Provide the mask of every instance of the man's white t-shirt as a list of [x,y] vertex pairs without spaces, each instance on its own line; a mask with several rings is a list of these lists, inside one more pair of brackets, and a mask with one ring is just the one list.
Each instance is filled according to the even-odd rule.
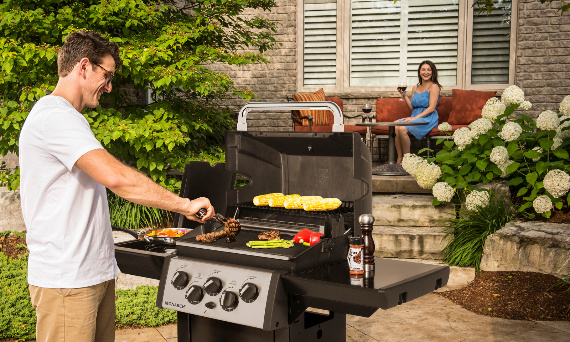
[[76,161],[87,152],[103,148],[92,132],[88,122],[68,101],[61,97],[49,95],[40,99],[31,110],[22,128],[19,141],[20,191],[23,216],[27,231],[26,243],[29,250],[28,271],[28,283],[39,287],[50,288],[79,288],[98,284],[116,277],[117,269],[114,253],[114,247],[105,187],[74,165]]

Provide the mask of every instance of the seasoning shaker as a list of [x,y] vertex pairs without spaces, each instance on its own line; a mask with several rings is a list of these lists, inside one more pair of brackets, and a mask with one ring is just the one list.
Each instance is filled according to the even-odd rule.
[[351,237],[349,240],[349,249],[347,258],[349,269],[350,276],[355,275],[364,275],[363,258],[363,250],[364,246],[362,237]]

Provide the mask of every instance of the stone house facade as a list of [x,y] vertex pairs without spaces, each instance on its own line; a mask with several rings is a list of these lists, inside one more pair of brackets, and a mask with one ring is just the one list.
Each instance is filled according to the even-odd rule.
[[[558,9],[561,5],[560,1],[542,4],[539,0],[513,0],[512,5],[513,17],[516,12],[516,18],[513,22],[516,44],[514,56],[514,81],[508,83],[515,84],[524,90],[526,97],[533,105],[530,114],[536,116],[546,109],[557,110],[560,102],[566,95],[570,95],[570,14],[560,15]],[[274,102],[286,102],[286,97],[303,90],[299,88],[299,51],[297,23],[300,17],[298,11],[302,10],[303,0],[276,0],[276,6],[269,12],[261,14],[279,24],[275,36],[278,44],[275,49],[269,52],[269,63],[242,67],[213,66],[214,69],[228,74],[236,81],[236,85],[252,89],[258,98],[251,101]],[[394,91],[330,92],[325,89],[326,95],[342,97],[344,104],[344,112],[350,116],[359,113],[364,103],[374,104],[378,97],[396,97],[398,92]],[[248,115],[248,128],[252,130],[292,130],[292,125],[289,113],[257,113],[253,112]],[[237,98],[230,104],[237,110],[247,102]],[[450,96],[452,90],[448,87],[443,87],[442,96]],[[499,95],[503,89],[497,89]]]

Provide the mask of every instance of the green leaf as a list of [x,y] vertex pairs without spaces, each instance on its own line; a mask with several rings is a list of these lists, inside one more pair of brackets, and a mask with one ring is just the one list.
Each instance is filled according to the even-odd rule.
[[506,172],[507,174],[511,174],[512,173],[518,169],[520,165],[520,163],[515,162],[506,167]]
[[511,155],[517,150],[518,146],[518,144],[514,141],[512,141],[508,143],[507,148],[508,154]]
[[561,210],[563,206],[563,202],[561,201],[559,201],[555,203],[555,207],[559,210]]
[[526,180],[529,184],[534,185],[538,177],[538,174],[536,172],[532,172],[526,175]]
[[476,163],[476,167],[480,169],[481,171],[485,170],[486,166],[487,168],[488,163],[484,160],[478,160]]
[[518,191],[516,196],[518,197],[522,196],[528,192],[528,188],[525,187],[525,188],[518,189],[520,190]]
[[511,186],[516,186],[522,183],[523,182],[523,178],[521,177],[515,177],[517,178],[513,178],[508,181],[508,185]]
[[536,171],[539,175],[545,172],[548,168],[546,163],[542,161],[538,161],[536,165]]
[[459,173],[459,174],[464,176],[464,175],[468,174],[471,170],[472,169],[471,165],[464,165],[464,166],[460,168]]
[[540,157],[540,153],[538,151],[534,150],[529,150],[524,153],[524,156],[530,159],[535,159]]
[[546,218],[550,218],[551,216],[551,211],[547,211],[549,212],[542,213],[542,216]]
[[567,150],[558,148],[559,149],[557,149],[553,151],[554,155],[562,159],[567,159],[569,158],[569,154]]
[[540,139],[539,143],[542,148],[546,151],[550,150],[550,149],[553,145],[554,144],[553,140],[545,139]]
[[532,202],[527,202],[525,203],[519,207],[519,212],[522,212],[527,209],[533,206]]
[[442,173],[447,174],[452,174],[453,176],[454,172],[454,171],[450,166],[446,165],[441,165],[440,168],[442,172]]

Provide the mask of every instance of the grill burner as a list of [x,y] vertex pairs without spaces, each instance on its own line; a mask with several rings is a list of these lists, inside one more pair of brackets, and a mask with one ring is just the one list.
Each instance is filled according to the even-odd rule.
[[[226,133],[226,163],[211,167],[209,163],[193,162],[187,165],[182,181],[181,197],[208,197],[218,212],[238,220],[242,228],[235,241],[229,244],[223,239],[210,243],[197,242],[195,236],[220,228],[220,223],[199,224],[179,215],[175,215],[175,226],[194,229],[176,241],[176,254],[145,251],[138,241],[116,244],[117,261],[122,272],[160,279],[157,306],[178,311],[178,341],[283,342],[300,341],[346,341],[346,314],[369,316],[379,308],[387,309],[424,295],[447,283],[449,267],[376,258],[375,277],[364,279],[361,285],[352,285],[346,260],[349,236],[362,235],[358,219],[363,214],[372,212],[371,173],[371,159],[369,151],[356,133],[235,132]],[[344,203],[334,211],[314,212],[255,206],[251,201],[256,195],[275,192],[340,198]],[[288,249],[252,249],[244,245],[251,240],[258,240],[258,233],[278,229],[282,239],[290,239],[303,228],[322,233],[321,243],[309,247],[298,244]],[[250,181],[243,187],[235,187],[235,180],[238,175]],[[309,307],[325,310],[327,314],[312,312]]]

